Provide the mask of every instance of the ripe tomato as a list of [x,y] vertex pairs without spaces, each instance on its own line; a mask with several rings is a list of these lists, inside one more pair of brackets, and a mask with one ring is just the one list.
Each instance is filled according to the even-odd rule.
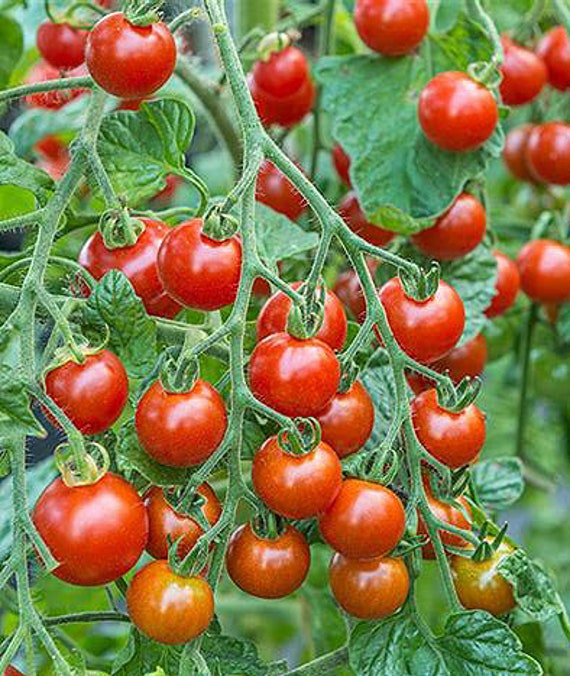
[[469,464],[477,458],[485,442],[486,432],[485,416],[475,404],[471,404],[459,413],[454,413],[439,406],[436,389],[430,389],[416,396],[411,403],[412,418],[416,435],[420,442],[429,453],[442,463],[453,469]]
[[419,362],[429,363],[441,358],[457,344],[463,332],[465,321],[465,311],[461,299],[454,289],[444,281],[440,281],[437,291],[433,297],[425,301],[417,301],[406,296],[401,281],[397,278],[392,278],[380,289],[379,296],[392,331],[396,340],[404,352]]
[[40,496],[33,511],[33,521],[42,538],[56,559],[60,562],[52,574],[68,583],[83,586],[97,586],[107,584],[128,572],[137,562],[145,548],[148,532],[148,520],[143,501],[135,490],[127,481],[112,473],[107,473],[95,484],[69,487],[59,478],[53,481]]
[[45,390],[49,397],[60,407],[75,426],[84,434],[98,434],[112,426],[120,416],[128,399],[128,377],[123,365],[117,356],[106,349],[93,354],[85,355],[85,361],[80,364],[71,360],[49,371],[45,378]]
[[520,272],[521,286],[525,294],[535,302],[554,303],[560,303],[570,300],[570,247],[550,239],[540,239],[529,242],[522,248],[517,257],[517,265]]
[[157,259],[160,245],[170,230],[166,224],[160,221],[144,218],[139,218],[145,227],[135,245],[112,249],[105,247],[102,235],[97,231],[86,241],[79,255],[79,262],[96,279],[100,279],[112,269],[118,269],[127,277],[149,313],[162,317],[173,318],[181,309],[180,305],[168,296],[159,278]]
[[260,60],[255,63],[252,70],[252,76],[259,88],[270,95],[279,98],[285,98],[299,91],[310,77],[310,68],[305,54],[298,48],[293,45],[279,51],[272,52],[268,60],[264,61]]
[[467,193],[461,193],[456,199],[450,208],[441,216],[437,220],[434,226],[413,235],[412,240],[415,246],[426,255],[439,260],[450,260],[463,257],[476,248],[483,240],[486,230],[486,212],[480,201],[475,197]]
[[239,286],[241,271],[242,248],[240,240],[234,236],[222,241],[217,241],[203,234],[203,222],[200,218],[183,223],[172,229],[164,239],[158,254],[158,269],[160,278],[167,292],[174,298],[188,307],[206,311],[216,310],[234,302]]
[[420,125],[429,140],[445,150],[461,152],[475,150],[485,143],[492,135],[498,122],[498,110],[496,101],[489,90],[462,72],[451,71],[437,74],[421,92],[418,110]]
[[274,164],[266,160],[262,165],[258,175],[256,187],[256,200],[270,207],[274,210],[286,216],[292,221],[296,221],[307,207],[305,200],[293,185]]
[[258,114],[265,125],[279,125],[286,128],[296,125],[312,110],[316,97],[316,92],[314,84],[311,78],[307,78],[299,90],[290,95],[283,97],[275,97],[262,89],[251,75],[248,79],[250,92]]
[[420,44],[427,32],[429,25],[429,13],[426,0],[408,0],[404,3],[400,0],[356,0],[354,20],[358,32],[362,40],[374,51],[387,56],[396,56],[408,53],[414,49]]
[[129,585],[126,595],[127,609],[132,622],[141,632],[153,640],[166,645],[181,645],[197,637],[207,629],[214,616],[214,596],[211,588],[207,581],[200,577],[183,577],[172,571],[166,560],[157,560],[149,563],[136,573]]
[[166,176],[165,183],[165,187],[156,194],[152,199],[154,204],[162,205],[164,204],[168,204],[175,195],[179,187],[183,184],[183,180],[178,176],[170,174]]
[[67,23],[55,23],[49,20],[45,20],[39,25],[36,36],[36,41],[39,52],[46,61],[55,68],[63,70],[73,69],[81,65],[85,58],[84,54],[88,31],[75,28]]
[[[323,323],[315,337],[326,343],[334,350],[340,351],[343,347],[347,336],[347,320],[342,303],[332,291],[327,290],[325,298]],[[292,300],[284,293],[279,291],[270,298],[264,305],[258,317],[257,324],[257,338],[259,342],[270,335],[285,331],[290,310],[292,306]],[[294,290],[298,290],[303,282],[295,282],[291,286]]]
[[[429,509],[438,520],[465,530],[471,530],[471,523],[460,510],[447,503],[441,501],[435,498],[432,494],[428,484],[424,482]],[[439,532],[444,546],[455,547],[460,548],[466,546],[466,542],[463,538],[459,536],[440,529]],[[423,558],[432,560],[436,558],[435,552],[432,544],[430,540],[422,549]],[[426,524],[418,512],[418,535],[429,536]],[[461,497],[456,501],[459,502],[470,518],[471,516],[471,509],[465,497]]]
[[504,51],[504,61],[501,68],[503,78],[500,85],[500,93],[503,102],[508,105],[520,105],[528,103],[537,97],[545,85],[547,78],[547,70],[543,60],[530,50],[515,43],[506,36],[502,36],[502,43]]
[[325,343],[315,338],[299,340],[284,332],[268,336],[257,345],[251,356],[249,377],[252,390],[255,397],[273,409],[290,417],[308,417],[318,415],[328,404],[337,392],[340,379],[340,365],[332,349]]
[[232,534],[226,555],[226,567],[229,576],[238,587],[250,595],[267,599],[282,598],[292,593],[302,585],[308,573],[310,564],[310,550],[304,535],[291,525],[286,525],[282,533],[273,539],[262,537],[254,532],[250,524],[243,524]]
[[480,562],[476,562],[471,559],[458,556],[453,556],[451,560],[451,569],[455,587],[460,601],[466,609],[478,609],[485,610],[494,615],[502,615],[512,610],[516,605],[512,586],[497,570],[501,560],[513,552],[513,548],[507,543],[503,542],[497,551],[490,559]]
[[147,97],[155,92],[170,78],[176,64],[176,47],[174,39],[167,26],[161,22],[145,26],[132,25],[119,11],[100,18],[89,34],[85,53],[87,66],[91,75],[97,84],[108,93],[124,99]]
[[8,666],[4,672],[4,676],[24,676],[21,672],[14,667],[12,666]]
[[496,292],[489,307],[485,311],[485,315],[490,318],[498,316],[502,314],[513,305],[520,287],[520,275],[516,264],[507,256],[500,251],[494,250],[493,254],[496,260],[498,268],[497,273]]
[[359,235],[366,241],[375,246],[382,247],[389,243],[394,237],[396,233],[384,229],[369,222],[366,217],[360,206],[355,192],[350,192],[345,197],[339,206],[339,212],[352,231]]
[[566,185],[570,183],[570,126],[559,122],[548,122],[534,127],[530,133],[526,149],[526,160],[530,172],[537,180],[556,185]]
[[182,393],[168,393],[157,380],[144,394],[137,405],[135,422],[138,438],[145,451],[158,462],[166,466],[187,467],[198,465],[208,458],[218,447],[222,441],[227,427],[227,417],[224,401],[215,388],[208,382],[198,379],[190,391]]
[[351,187],[351,181],[349,173],[351,162],[350,158],[344,151],[340,145],[335,144],[332,151],[333,162],[338,175],[341,180],[346,186]]
[[393,614],[405,603],[409,589],[409,575],[405,564],[401,558],[382,558],[354,559],[346,557],[339,553],[335,553],[329,566],[329,581],[332,592],[339,605],[349,614],[363,620],[377,620]]
[[[188,554],[204,531],[192,517],[178,512],[169,505],[164,496],[163,489],[156,487],[152,487],[145,496],[145,502],[149,523],[149,533],[146,548],[149,554],[157,559],[166,559],[168,555],[168,537],[173,543],[181,538],[177,549],[178,555],[182,558]],[[222,510],[220,502],[209,484],[205,483],[197,488],[197,493],[204,501],[200,509],[207,522],[213,525],[219,520]]]
[[570,44],[566,30],[563,26],[557,26],[547,32],[538,45],[537,52],[546,65],[549,83],[555,88],[563,92],[570,87]]
[[503,159],[507,167],[515,178],[523,181],[536,182],[528,166],[526,154],[529,138],[531,133],[534,128],[533,124],[525,124],[514,128],[507,135],[503,152]]
[[374,423],[374,406],[369,394],[360,382],[355,381],[345,393],[338,392],[317,418],[321,428],[322,439],[334,449],[338,456],[342,458],[354,453],[362,448],[371,435]]
[[43,170],[55,181],[59,181],[67,171],[70,163],[70,156],[67,147],[63,144],[61,153],[58,158],[52,157],[40,157],[36,162],[36,166]]
[[324,539],[332,548],[351,559],[368,558],[383,556],[394,549],[404,534],[406,518],[404,508],[398,496],[392,490],[376,483],[353,478],[345,480],[335,500],[319,520],[320,531]]
[[354,318],[360,323],[364,321],[366,314],[366,303],[363,291],[357,274],[352,270],[348,270],[340,274],[333,288],[335,293]]
[[[57,109],[61,108],[70,101],[78,97],[86,90],[72,89],[66,90],[57,90],[28,94],[25,98],[26,103],[31,107],[36,108]],[[55,79],[59,79],[63,76],[60,71],[44,61],[38,61],[30,70],[25,79],[25,84],[36,84]],[[76,73],[71,72],[67,74],[77,76],[85,74],[83,73]]]

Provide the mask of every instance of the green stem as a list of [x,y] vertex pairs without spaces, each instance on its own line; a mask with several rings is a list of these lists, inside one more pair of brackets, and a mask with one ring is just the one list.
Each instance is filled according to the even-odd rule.
[[246,0],[235,0],[235,19],[236,31],[238,42],[252,30],[260,27],[268,32],[274,30],[277,24],[279,13],[279,0]]
[[336,671],[340,666],[348,665],[349,655],[347,647],[342,647],[330,653],[319,657],[312,661],[288,672],[284,676],[318,676]]
[[0,102],[7,101],[12,99],[21,98],[34,93],[39,93],[51,91],[71,89],[89,89],[95,86],[93,80],[89,77],[72,77],[52,80],[47,80],[39,83],[19,86],[0,92]]
[[526,321],[521,338],[520,353],[520,359],[521,377],[516,436],[515,451],[516,455],[522,459],[525,459],[525,433],[528,414],[527,410],[528,406],[528,391],[530,372],[530,355],[532,344],[532,337],[538,314],[538,306],[533,302],[529,309]]

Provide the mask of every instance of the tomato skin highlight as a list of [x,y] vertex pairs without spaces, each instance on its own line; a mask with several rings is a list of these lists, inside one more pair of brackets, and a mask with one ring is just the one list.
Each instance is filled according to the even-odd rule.
[[100,19],[89,33],[85,53],[87,66],[91,75],[97,84],[108,93],[123,99],[142,98],[149,96],[159,89],[172,75],[176,61],[176,47],[174,39],[167,26],[161,22],[151,24],[147,26],[136,26],[130,23],[121,12],[115,12]]
[[256,200],[268,206],[274,210],[286,216],[292,221],[296,221],[306,209],[307,205],[303,197],[296,189],[283,173],[272,163],[266,160],[262,165],[259,171],[256,187]]
[[148,520],[143,501],[133,487],[121,477],[109,472],[93,485],[67,487],[60,477],[53,481],[44,491],[34,507],[33,521],[42,538],[60,565],[52,572],[58,578],[71,584],[82,586],[97,586],[107,584],[128,572],[137,562],[145,548],[148,532]]
[[226,555],[226,566],[229,577],[241,590],[253,596],[266,599],[282,598],[292,593],[302,585],[308,573],[310,564],[310,551],[308,543],[300,531],[290,525],[286,525],[283,532],[275,539],[261,537],[254,532],[250,524],[243,524],[231,536]]
[[534,127],[530,133],[526,149],[526,159],[529,170],[536,180],[555,185],[570,185],[570,126],[559,122],[548,122]]
[[569,247],[553,240],[540,239],[528,242],[521,250],[517,257],[517,264],[520,274],[522,290],[532,301],[546,303],[561,303],[570,300],[570,251]]
[[352,231],[360,236],[372,245],[380,247],[384,246],[394,239],[395,233],[370,223],[367,219],[359,204],[356,194],[353,192],[349,192],[342,201],[339,206],[339,212]]
[[36,36],[36,41],[38,49],[44,59],[55,68],[63,70],[73,69],[81,65],[85,59],[85,48],[88,31],[74,28],[69,23],[55,23],[49,20],[45,20],[39,25]]
[[145,451],[158,462],[166,466],[189,467],[200,464],[214,453],[224,438],[227,426],[227,416],[224,401],[215,388],[208,382],[198,379],[190,391],[182,393],[168,393],[157,380],[145,393],[138,403],[135,418],[136,431],[140,442]]
[[562,92],[570,88],[570,42],[566,31],[563,26],[557,26],[548,31],[539,44],[537,48],[537,54],[542,59],[546,66],[548,73],[548,78],[550,85]]
[[167,561],[157,560],[149,563],[136,573],[129,585],[126,595],[127,609],[132,622],[141,632],[153,640],[166,645],[181,645],[202,634],[208,627],[214,616],[214,596],[211,588],[207,581],[200,577],[182,577],[171,570]]
[[531,124],[524,124],[513,129],[507,134],[503,154],[503,159],[505,164],[513,176],[523,181],[535,183],[536,181],[529,167],[527,161],[527,148],[530,135],[535,126]]
[[252,69],[252,76],[255,80],[258,87],[270,95],[279,98],[285,98],[299,91],[310,77],[310,69],[305,54],[298,48],[292,45],[281,50],[273,52],[267,61],[257,60]]
[[379,484],[358,479],[349,478],[344,481],[340,491],[328,510],[319,518],[319,526],[322,537],[333,549],[347,557],[357,559],[383,556],[393,550],[399,542],[405,532],[405,510],[399,498],[392,490]]
[[351,187],[351,181],[349,172],[351,164],[350,158],[339,144],[335,144],[332,151],[332,158],[335,169],[340,179],[347,187]]
[[222,241],[216,241],[203,233],[203,222],[200,218],[183,223],[170,230],[161,245],[158,254],[158,269],[160,278],[168,294],[187,307],[205,311],[217,310],[234,302],[238,291],[241,274],[242,248],[240,240],[234,236]]
[[[465,530],[471,530],[471,523],[460,510],[447,503],[439,500],[432,495],[431,490],[424,482],[426,489],[426,496],[429,508],[433,515],[441,521]],[[460,548],[466,546],[466,541],[458,535],[440,529],[439,533],[444,546]],[[433,560],[437,557],[432,543],[429,541],[422,549],[422,554],[424,559]],[[418,510],[418,535],[430,536],[426,525]],[[463,496],[456,499],[471,518],[471,510],[468,502]]]
[[518,294],[520,286],[520,274],[517,265],[507,256],[500,251],[494,250],[493,253],[497,262],[498,269],[496,285],[496,293],[492,300],[490,305],[485,311],[485,315],[490,318],[504,314],[514,303]]
[[421,43],[427,32],[429,25],[429,10],[425,0],[407,0],[403,2],[399,0],[356,0],[354,19],[357,30],[364,43],[372,50],[386,56],[397,56],[409,53]]
[[502,100],[505,104],[515,106],[522,105],[530,102],[538,96],[546,84],[547,78],[547,69],[542,59],[533,52],[515,43],[506,36],[502,36],[501,40],[503,45],[504,53],[504,61],[501,67],[503,78],[499,87]]

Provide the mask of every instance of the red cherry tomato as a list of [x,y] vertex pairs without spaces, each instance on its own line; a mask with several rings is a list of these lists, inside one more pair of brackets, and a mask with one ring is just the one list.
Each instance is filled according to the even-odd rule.
[[360,323],[364,321],[366,313],[366,304],[364,294],[357,274],[352,270],[348,270],[340,274],[333,288],[335,293],[354,318]]
[[97,231],[86,242],[79,255],[79,263],[88,270],[95,279],[100,279],[112,269],[117,269],[124,273],[131,283],[136,293],[141,299],[149,313],[168,318],[174,317],[181,308],[166,292],[159,278],[157,260],[160,245],[170,230],[162,221],[140,218],[145,228],[134,245],[113,249],[106,249],[102,235]]
[[290,181],[270,161],[265,161],[261,167],[258,176],[256,188],[256,200],[272,208],[273,210],[286,216],[292,221],[296,221],[304,211],[307,206],[306,202]]
[[305,538],[297,529],[290,525],[286,525],[282,533],[273,539],[262,537],[254,532],[250,524],[243,524],[231,536],[226,556],[226,564],[228,575],[237,586],[248,594],[265,599],[282,598],[292,593],[302,585],[308,573],[310,562],[310,550]]
[[332,153],[333,162],[338,175],[341,180],[346,186],[351,187],[351,181],[349,173],[351,162],[349,156],[344,151],[340,145],[336,144],[334,145]]
[[24,676],[21,672],[14,667],[12,666],[8,666],[6,670],[4,672],[4,676]]
[[516,44],[504,35],[502,41],[504,52],[504,61],[501,68],[503,78],[500,84],[500,93],[503,102],[508,105],[520,105],[528,103],[537,97],[545,85],[547,78],[547,69],[542,59],[528,49]]
[[366,241],[375,246],[382,247],[389,243],[395,236],[394,232],[384,229],[369,222],[361,208],[355,193],[349,192],[345,197],[339,206],[339,212],[352,231],[359,235]]
[[325,343],[315,338],[299,340],[286,333],[278,333],[267,337],[257,345],[251,356],[249,377],[252,390],[255,397],[276,411],[292,417],[309,417],[318,415],[328,404],[337,392],[340,379],[340,368],[339,363],[332,349]]
[[498,122],[498,110],[496,101],[489,90],[462,72],[451,71],[440,73],[433,78],[421,92],[418,110],[419,119],[422,129],[429,140],[444,150],[464,152],[477,149],[491,137]]
[[70,162],[70,156],[66,146],[64,146],[60,156],[57,158],[42,157],[37,160],[36,165],[38,167],[45,171],[54,181],[59,181],[68,170]]
[[399,279],[394,277],[380,289],[379,296],[394,336],[403,351],[417,361],[424,363],[429,363],[441,358],[455,346],[461,337],[465,323],[465,311],[462,301],[454,289],[444,281],[440,281],[437,291],[433,297],[425,301],[417,301],[407,296]]
[[93,354],[85,355],[85,360],[81,364],[71,360],[49,371],[45,378],[45,388],[48,395],[64,412],[74,425],[84,434],[98,434],[112,426],[120,416],[128,399],[128,377],[123,365],[117,356],[106,349]]
[[485,315],[490,318],[498,316],[502,314],[513,305],[520,287],[520,275],[516,264],[507,256],[500,251],[494,250],[493,253],[497,263],[497,271],[496,292],[489,307],[485,311]]
[[57,69],[66,70],[73,69],[81,65],[85,58],[84,54],[88,31],[75,28],[67,23],[55,23],[46,19],[38,28],[36,39],[38,49],[43,58],[51,65]]
[[164,465],[179,467],[191,467],[201,463],[214,453],[222,441],[227,427],[227,417],[224,401],[215,388],[208,382],[198,379],[190,391],[182,393],[168,393],[157,380],[145,393],[137,405],[135,421],[138,438],[145,451],[158,462]]
[[122,478],[112,473],[107,473],[94,484],[69,487],[59,478],[52,482],[41,495],[34,508],[33,521],[42,538],[59,564],[52,574],[68,583],[83,586],[97,586],[106,584],[127,573],[137,562],[145,548],[148,532],[148,520],[143,501],[132,486]]
[[369,394],[360,382],[355,381],[346,392],[339,392],[317,417],[321,430],[323,441],[330,445],[341,458],[348,456],[362,448],[371,435],[374,423],[374,406]]
[[119,11],[101,18],[88,35],[85,55],[89,72],[98,85],[108,93],[124,99],[147,97],[159,89],[171,77],[176,61],[176,46],[172,35],[165,23],[159,22],[144,26],[132,25]]
[[409,589],[409,575],[405,564],[401,558],[384,558],[352,559],[335,552],[329,568],[329,583],[335,599],[346,612],[355,617],[364,620],[377,620],[393,614],[405,603]]
[[[31,107],[35,108],[58,109],[62,108],[67,103],[83,94],[87,90],[73,89],[66,90],[57,90],[28,94],[25,98],[26,103]],[[44,61],[38,61],[30,70],[25,80],[25,84],[38,84],[44,82],[62,78],[61,72]],[[68,76],[75,76],[84,75],[84,73],[77,73],[69,72]]]
[[165,187],[156,194],[152,199],[155,204],[164,204],[170,202],[176,193],[179,187],[183,184],[183,180],[179,176],[173,175],[167,175],[165,180],[166,182]]
[[278,125],[286,128],[294,126],[303,120],[312,109],[316,98],[316,92],[314,84],[311,78],[307,79],[299,90],[287,97],[276,97],[261,89],[254,78],[250,76],[248,80],[249,88],[258,114],[265,125]]
[[[432,494],[426,482],[424,482],[428,506],[433,515],[440,521],[465,530],[471,530],[471,524],[462,511],[449,504],[436,499]],[[460,548],[466,546],[466,541],[461,537],[441,529],[439,531],[444,546]],[[435,551],[431,542],[428,542],[422,549],[423,558],[432,560],[436,558]],[[423,518],[418,514],[418,535],[429,536],[427,528]],[[463,497],[459,497],[457,501],[461,505],[468,516],[471,517],[471,510],[467,500]]]
[[563,92],[570,87],[570,44],[566,30],[561,26],[557,26],[547,32],[538,45],[537,52],[538,56],[543,60],[547,67],[549,83],[555,88]]
[[[343,347],[347,336],[347,321],[342,303],[332,291],[327,290],[324,305],[324,316],[322,325],[315,337],[329,345],[332,349],[340,351]],[[270,335],[285,331],[290,310],[292,306],[292,300],[280,290],[268,300],[263,307],[258,317],[257,324],[257,338],[259,342]],[[298,290],[303,282],[295,282],[291,286],[294,290]]]
[[[157,559],[166,559],[168,555],[168,537],[173,543],[180,539],[177,549],[178,556],[182,558],[188,554],[204,531],[192,517],[178,512],[171,507],[166,500],[162,488],[152,487],[145,496],[145,502],[149,523],[149,533],[146,548],[149,554]],[[219,520],[222,510],[220,502],[209,484],[205,483],[197,488],[197,494],[203,501],[200,509],[208,524],[213,525]]]
[[419,441],[429,453],[442,463],[453,469],[469,464],[477,458],[485,442],[486,432],[485,416],[475,404],[471,404],[459,413],[454,413],[445,409],[439,405],[436,390],[431,388],[415,397],[411,405],[412,417],[415,431]]
[[398,496],[391,490],[379,484],[357,479],[347,479],[343,483],[340,491],[328,510],[320,517],[319,526],[323,538],[332,548],[351,559],[368,558],[383,556],[394,549],[404,534],[406,518],[404,508]]
[[211,588],[207,581],[200,577],[183,577],[172,571],[167,561],[160,560],[149,563],[136,573],[129,585],[126,595],[127,609],[132,622],[141,632],[153,640],[166,645],[181,645],[201,635],[208,627],[214,616],[214,596]]
[[532,174],[528,166],[527,159],[527,147],[530,135],[535,126],[531,124],[525,124],[512,129],[507,135],[505,145],[503,152],[503,159],[506,165],[515,178],[524,181],[535,182],[535,178]]
[[34,144],[34,150],[40,155],[48,159],[60,159],[63,155],[67,155],[67,145],[55,135],[47,135]]
[[305,54],[298,47],[290,46],[280,51],[273,52],[267,61],[257,61],[252,70],[252,75],[259,88],[272,96],[279,98],[287,97],[299,91],[310,77],[310,68]]
[[413,235],[412,240],[416,247],[426,255],[439,260],[452,260],[466,255],[477,247],[483,240],[486,230],[486,212],[480,201],[472,195],[463,192],[456,199],[450,208],[441,216],[437,220],[434,226]]
[[561,303],[570,300],[570,247],[555,241],[546,239],[529,241],[521,250],[517,258],[517,265],[520,272],[521,288],[528,297],[535,302],[552,303]]
[[559,122],[548,122],[540,125],[536,125],[530,133],[526,150],[526,156],[527,164],[532,175],[537,179],[551,184],[566,185],[570,183],[570,126]]
[[374,51],[387,56],[396,56],[408,53],[414,49],[420,44],[427,32],[429,25],[429,12],[426,0],[407,0],[403,2],[399,0],[356,0],[354,20],[358,32],[362,40]]
[[200,218],[183,223],[172,229],[165,238],[158,253],[158,267],[160,278],[168,294],[186,306],[205,311],[217,310],[234,302],[239,286],[241,271],[242,248],[239,239],[234,236],[222,241],[212,239],[203,233],[203,222]]

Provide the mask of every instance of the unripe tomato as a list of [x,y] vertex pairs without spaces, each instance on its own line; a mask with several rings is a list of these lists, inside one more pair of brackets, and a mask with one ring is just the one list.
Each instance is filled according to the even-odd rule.
[[496,291],[490,305],[485,311],[485,315],[490,318],[501,315],[512,306],[516,299],[520,286],[520,275],[516,264],[507,256],[500,251],[494,250],[493,253],[497,263],[497,279],[495,287]]
[[83,364],[71,360],[49,371],[45,378],[45,389],[47,394],[63,411],[75,426],[84,434],[99,434],[113,425],[120,416],[128,400],[128,376],[122,363],[117,356],[107,350],[86,355]]
[[530,133],[526,149],[526,158],[529,171],[537,180],[556,185],[568,185],[570,181],[570,126],[560,122],[548,122],[540,125],[536,125]]
[[395,237],[395,233],[384,229],[369,222],[366,217],[360,206],[355,192],[350,192],[345,197],[339,206],[339,212],[352,231],[374,246],[382,247],[389,243]]
[[148,389],[138,403],[135,418],[136,429],[139,440],[146,452],[158,462],[166,466],[187,467],[198,465],[208,458],[218,448],[224,437],[227,426],[227,416],[224,401],[215,388],[208,382],[198,379],[190,391],[181,393],[172,393],[165,391],[159,379]]
[[424,301],[417,301],[406,296],[401,281],[397,278],[392,278],[380,289],[379,294],[388,322],[396,340],[403,351],[417,361],[424,363],[430,363],[441,358],[455,346],[461,337],[465,323],[465,311],[461,299],[455,290],[445,282],[441,280],[434,296]]
[[570,300],[570,247],[555,241],[547,239],[529,241],[521,250],[517,257],[517,265],[520,272],[522,290],[533,301],[546,303],[550,302],[561,303]]
[[148,521],[144,503],[131,484],[115,474],[107,473],[94,484],[69,487],[59,477],[47,487],[38,500],[33,511],[33,521],[40,535],[59,564],[52,574],[68,583],[83,586],[97,586],[107,584],[127,573],[137,562],[145,548],[148,532]]
[[408,53],[414,49],[420,44],[427,32],[429,25],[429,13],[426,0],[370,0],[356,0],[354,19],[357,30],[362,40],[374,51],[386,56],[396,56]]
[[[83,94],[87,90],[73,89],[66,90],[57,90],[28,94],[25,98],[26,103],[33,108],[59,109],[72,100]],[[30,70],[25,79],[25,84],[37,84],[52,80],[59,79],[63,76],[60,71],[44,61],[38,61]],[[86,73],[77,73],[69,72],[69,76],[76,76],[83,75]]]
[[297,47],[290,46],[278,51],[272,52],[268,60],[264,61],[260,60],[255,63],[252,70],[252,75],[259,88],[268,94],[280,98],[285,98],[299,91],[310,77],[310,68],[305,54]]
[[445,150],[463,152],[477,149],[491,137],[499,120],[497,104],[491,92],[485,87],[462,72],[452,71],[437,74],[422,90],[419,101],[418,112],[420,124],[427,138],[435,144]]
[[55,68],[62,70],[74,69],[82,64],[85,58],[84,54],[88,31],[75,28],[67,23],[55,23],[49,20],[44,20],[37,29],[36,41],[39,52],[46,61]]
[[335,553],[329,566],[329,583],[335,599],[346,612],[355,617],[364,620],[378,620],[394,613],[405,603],[409,589],[409,575],[404,561],[399,558],[382,558],[356,559],[348,558],[339,553]]
[[333,288],[335,293],[354,318],[360,323],[364,321],[366,313],[366,304],[364,294],[358,276],[354,270],[348,270],[340,274]]
[[563,26],[557,26],[547,32],[538,45],[537,52],[546,65],[549,83],[555,88],[563,92],[570,87],[570,44],[566,30]]
[[211,588],[207,581],[200,577],[183,577],[172,571],[166,560],[157,560],[149,563],[136,573],[129,585],[126,595],[127,609],[131,620],[138,630],[153,640],[166,645],[181,645],[201,635],[208,627],[214,616],[214,596]]
[[170,230],[161,245],[158,255],[158,269],[161,280],[167,292],[181,303],[189,307],[205,311],[217,310],[234,302],[237,294],[241,273],[242,249],[240,240],[234,236],[219,242],[203,234],[203,220],[195,219],[183,223]]
[[[471,530],[471,525],[470,520],[464,516],[463,512],[449,504],[436,499],[432,494],[426,482],[424,482],[428,506],[434,517],[443,522],[465,530]],[[440,528],[439,533],[444,546],[460,548],[466,546],[466,541],[460,536],[441,529]],[[422,554],[424,559],[434,560],[436,556],[433,545],[430,540],[422,549]],[[418,534],[430,537],[426,525],[418,510]],[[467,500],[463,497],[459,497],[457,500],[461,505],[466,513],[471,517],[471,509]]]
[[312,109],[316,98],[316,92],[314,84],[311,78],[307,78],[299,90],[290,95],[283,97],[275,97],[262,89],[251,75],[248,79],[250,92],[258,114],[265,125],[278,125],[286,128],[294,126],[303,120]]
[[349,558],[370,558],[383,556],[394,549],[404,534],[406,518],[404,508],[398,496],[391,490],[379,484],[351,478],[344,481],[340,491],[328,510],[320,517],[319,526],[322,537],[332,548]]
[[159,89],[172,75],[176,61],[176,47],[174,39],[167,26],[162,21],[145,26],[137,26],[130,23],[120,11],[103,17],[98,21],[89,34],[85,53],[87,66],[91,75],[97,84],[108,93],[124,99],[148,97]]
[[467,193],[461,193],[456,199],[450,208],[441,216],[437,220],[434,226],[413,235],[412,240],[415,246],[424,254],[438,260],[451,260],[465,256],[477,247],[483,240],[486,230],[486,212],[480,201],[475,197]]
[[523,181],[532,182],[536,180],[529,169],[527,161],[527,147],[530,135],[535,125],[529,124],[525,124],[514,128],[507,134],[503,154],[503,159],[506,165],[515,178]]
[[416,396],[411,403],[412,420],[417,438],[427,451],[439,461],[452,469],[456,469],[472,462],[477,458],[485,442],[486,432],[485,416],[475,404],[471,404],[458,413],[454,413],[439,406],[436,389],[430,389]]
[[351,181],[349,173],[351,162],[350,158],[344,151],[340,145],[335,144],[332,151],[333,162],[337,173],[342,182],[347,186],[351,188]]
[[537,97],[547,82],[547,70],[543,60],[530,50],[516,44],[506,36],[502,36],[502,41],[504,52],[504,61],[501,67],[501,71],[503,78],[500,84],[500,93],[503,102],[508,105],[522,105],[528,103]]
[[301,215],[307,207],[305,200],[283,173],[271,162],[265,161],[262,165],[258,175],[256,187],[256,200],[272,208],[273,210],[286,216],[292,221],[296,221]]
[[309,417],[318,415],[327,405],[335,395],[338,389],[340,378],[340,365],[333,351],[327,344],[316,338],[300,340],[284,332],[268,336],[257,345],[251,356],[249,377],[251,388],[255,397],[273,409],[290,417]]
[[308,573],[310,564],[310,550],[306,539],[297,529],[290,525],[286,525],[282,533],[275,538],[262,537],[254,532],[250,524],[243,524],[232,534],[226,555],[226,564],[228,575],[237,586],[250,595],[267,599],[282,598],[292,593],[302,585]]
[[[162,489],[158,487],[152,487],[145,496],[145,502],[149,523],[149,533],[146,548],[149,554],[157,559],[166,559],[168,555],[168,538],[173,542],[180,540],[177,549],[178,556],[182,558],[189,553],[204,532],[200,525],[190,516],[178,512],[171,507],[166,500]],[[203,501],[200,509],[208,524],[213,525],[219,520],[222,510],[220,502],[209,484],[205,483],[197,488],[197,494]]]

